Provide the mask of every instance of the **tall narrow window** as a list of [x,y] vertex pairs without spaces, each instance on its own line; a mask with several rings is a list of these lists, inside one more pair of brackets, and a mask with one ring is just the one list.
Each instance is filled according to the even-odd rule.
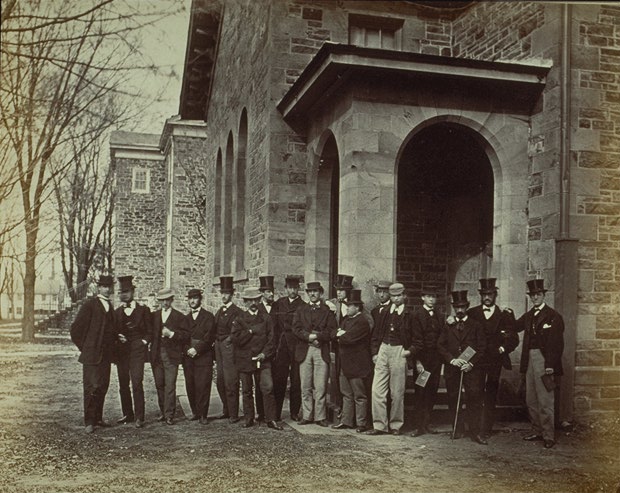
[[234,269],[236,273],[245,270],[245,245],[246,241],[245,222],[246,200],[246,158],[248,134],[247,111],[243,109],[240,121],[238,139],[238,144],[235,175],[235,189],[233,194],[234,206],[233,239],[233,249]]
[[132,171],[132,193],[150,193],[150,170],[145,168],[134,167]]
[[233,190],[232,183],[233,185],[234,155],[234,146],[232,131],[228,136],[222,180],[223,212],[222,210],[222,254],[221,252],[222,265],[221,269],[224,274],[234,274],[232,263],[232,211],[233,199],[232,194]]
[[380,17],[356,14],[349,14],[349,44],[371,48],[377,48],[393,50],[402,50],[402,28],[404,23],[403,19]]
[[213,275],[218,277],[221,273],[221,226],[222,204],[222,190],[221,186],[222,180],[222,153],[221,149],[218,149],[215,172],[215,193],[214,216],[213,255]]

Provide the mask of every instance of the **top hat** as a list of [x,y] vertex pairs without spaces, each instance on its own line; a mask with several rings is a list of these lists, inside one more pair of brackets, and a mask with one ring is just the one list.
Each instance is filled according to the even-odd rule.
[[170,288],[164,288],[160,290],[159,290],[156,296],[157,300],[161,300],[160,301],[168,299],[174,297],[174,291]]
[[98,282],[97,280],[97,285],[104,286],[113,286],[114,282],[114,280],[113,276],[107,275],[101,275],[100,274]]
[[231,276],[220,276],[220,292],[223,293],[228,293],[232,294],[234,292],[233,281],[233,277]]
[[285,287],[292,287],[299,288],[300,282],[299,277],[293,276],[286,276],[285,281]]
[[392,295],[398,295],[403,294],[405,290],[405,286],[401,283],[394,283],[390,285],[389,290],[389,294]]
[[452,300],[452,305],[455,306],[464,306],[469,304],[468,297],[468,291],[466,290],[461,290],[459,291],[453,291],[451,292]]
[[348,305],[352,304],[357,305],[363,305],[363,302],[361,298],[361,290],[359,289],[353,289],[349,292],[346,303],[344,304]]
[[201,289],[193,288],[188,291],[187,298],[202,298],[203,291]]
[[389,289],[390,285],[392,284],[391,281],[382,280],[378,280],[374,285],[375,288],[378,289]]
[[349,290],[353,288],[352,284],[353,278],[353,276],[346,275],[342,274],[337,274],[337,277],[334,286],[334,288],[344,290]]
[[479,293],[481,294],[490,293],[494,293],[498,291],[498,289],[496,286],[496,278],[489,278],[485,279],[481,279],[479,280],[480,286]]
[[258,289],[262,291],[266,290],[275,291],[274,284],[274,276],[259,276],[259,279],[260,285]]
[[528,281],[527,280],[528,292],[527,294],[533,294],[543,292],[541,293],[546,293],[547,291],[548,290],[544,288],[544,280],[542,279],[536,279]]
[[249,287],[244,289],[242,296],[243,300],[253,300],[258,299],[262,297],[262,295],[259,289],[251,287]]
[[119,288],[121,292],[125,291],[129,291],[135,288],[133,284],[133,276],[119,276],[117,279],[119,283]]
[[424,285],[421,290],[421,296],[429,295],[432,296],[437,296],[437,291],[438,291],[435,287],[427,285]]
[[317,291],[323,292],[323,287],[322,287],[320,282],[316,281],[312,282],[308,282],[306,285],[306,291],[315,290],[319,290]]

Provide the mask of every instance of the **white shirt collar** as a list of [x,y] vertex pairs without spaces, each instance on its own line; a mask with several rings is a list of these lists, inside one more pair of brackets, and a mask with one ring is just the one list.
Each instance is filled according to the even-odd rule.
[[396,311],[398,315],[401,315],[403,313],[405,306],[404,304],[401,305],[397,307],[395,304],[392,304],[391,308],[390,309],[390,313],[394,313]]
[[231,304],[232,306],[232,301],[229,301],[229,302],[223,305],[223,307],[227,309],[230,308]]
[[547,305],[543,302],[540,306],[536,307],[534,307],[534,310],[537,311],[541,310]]

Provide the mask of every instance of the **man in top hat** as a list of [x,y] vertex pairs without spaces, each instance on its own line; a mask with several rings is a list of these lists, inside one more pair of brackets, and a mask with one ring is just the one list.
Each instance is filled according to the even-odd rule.
[[300,371],[302,398],[303,418],[299,423],[303,425],[315,422],[321,426],[327,427],[326,396],[329,373],[330,355],[330,342],[336,336],[337,324],[333,313],[322,300],[323,288],[319,282],[309,282],[306,286],[306,291],[310,301],[298,309],[294,316],[293,331],[299,342],[296,347],[295,359],[300,365]]
[[[481,395],[481,383],[480,370],[477,366],[484,353],[486,345],[484,329],[478,321],[467,315],[469,304],[466,291],[452,291],[452,303],[455,314],[444,326],[437,343],[437,349],[445,364],[444,373],[448,398],[449,409],[453,413],[457,412],[458,397],[461,391],[461,374],[465,389],[466,411],[465,419],[468,425],[471,439],[480,444],[486,445],[487,441],[480,433]],[[463,419],[459,419],[453,439],[462,438],[464,429]],[[468,359],[461,357],[463,352],[469,347],[476,352]]]
[[[526,383],[526,401],[533,429],[533,433],[523,437],[526,441],[543,440],[545,448],[552,448],[555,444],[554,403],[554,390],[553,385],[556,376],[561,376],[563,372],[561,360],[564,346],[563,334],[564,330],[564,324],[562,316],[546,304],[545,297],[544,279],[527,280],[528,292],[533,307],[519,318],[516,323],[517,331],[524,331],[524,335],[520,366],[521,373],[525,373]],[[549,390],[543,381],[542,376],[548,380]]]
[[259,304],[262,296],[260,291],[255,288],[247,288],[242,295],[247,311],[240,313],[233,322],[231,337],[235,348],[234,355],[236,367],[239,373],[242,385],[244,417],[245,421],[243,426],[247,428],[253,426],[254,418],[253,379],[258,382],[263,397],[264,411],[268,427],[277,430],[282,430],[275,420],[276,407],[273,392],[273,384],[271,370],[271,361],[274,354],[273,333],[273,324],[269,315],[259,310]]
[[421,293],[422,306],[413,313],[413,327],[414,351],[411,358],[414,361],[417,375],[425,371],[430,373],[425,386],[415,385],[415,424],[416,430],[412,436],[419,436],[432,432],[430,428],[430,420],[437,394],[440,379],[442,360],[437,350],[437,343],[443,324],[436,307],[437,297],[435,289],[424,286]]
[[215,339],[215,322],[213,314],[201,306],[202,300],[202,289],[190,289],[187,295],[190,311],[186,316],[186,323],[189,329],[190,338],[184,349],[183,366],[186,390],[192,414],[189,420],[199,420],[200,424],[206,425],[207,421],[211,392],[214,355],[213,347]]
[[[404,285],[400,283],[392,283],[389,288],[391,303],[389,311],[380,325],[375,327],[372,333],[370,349],[375,367],[372,388],[372,403],[373,429],[367,433],[373,435],[384,434],[389,432],[395,435],[400,435],[402,426],[404,422],[404,400],[406,380],[407,362],[413,351],[413,341],[412,312],[405,307],[406,294]],[[390,413],[388,418],[387,405],[387,397],[389,392],[391,400]]]
[[239,422],[239,377],[234,360],[231,334],[233,321],[243,311],[231,301],[234,293],[233,282],[233,276],[220,276],[220,289],[222,305],[215,314],[216,337],[215,344],[215,355],[217,367],[217,379],[216,383],[218,392],[223,405],[223,413],[220,418],[228,418],[231,423]]
[[467,314],[483,326],[486,340],[486,349],[478,365],[481,371],[483,404],[481,427],[481,432],[485,439],[490,438],[495,418],[495,409],[502,367],[511,370],[512,366],[509,355],[518,345],[519,339],[515,329],[515,320],[512,310],[501,310],[496,304],[498,290],[495,278],[480,279],[480,290],[481,304],[469,309]]
[[113,308],[109,298],[112,291],[114,281],[112,276],[101,275],[97,283],[98,296],[90,298],[81,306],[75,319],[71,325],[70,333],[72,341],[80,351],[79,361],[83,366],[84,422],[87,433],[93,433],[95,426],[109,426],[103,419],[103,408],[110,378],[110,367],[117,335],[113,317]]
[[118,277],[121,304],[113,313],[118,334],[117,351],[117,370],[122,411],[123,415],[117,422],[124,424],[134,421],[137,428],[143,427],[145,416],[145,402],[143,386],[144,366],[148,356],[148,345],[152,339],[152,319],[150,309],[138,303],[134,299],[135,288],[132,275]]
[[173,308],[174,294],[173,289],[165,288],[159,291],[156,296],[161,305],[160,309],[152,313],[152,321],[153,333],[150,356],[153,375],[158,397],[158,404],[161,412],[160,421],[164,421],[169,425],[173,425],[176,408],[176,383],[179,366],[182,362],[185,348],[190,339],[190,335],[186,318],[181,312]]
[[286,295],[280,298],[275,302],[271,313],[275,315],[275,336],[276,354],[273,366],[274,395],[276,402],[276,420],[280,421],[288,380],[290,374],[290,386],[289,407],[291,419],[295,421],[299,420],[299,414],[301,406],[301,385],[299,371],[299,364],[295,359],[296,348],[299,341],[292,331],[295,312],[305,304],[298,293],[299,287],[299,278],[294,276],[287,276],[285,280],[285,287]]
[[344,429],[357,427],[357,432],[363,432],[368,429],[367,412],[367,395],[365,381],[372,369],[372,365],[369,347],[371,329],[367,318],[362,315],[363,305],[361,298],[361,290],[352,289],[349,293],[346,303],[347,309],[347,314],[337,332],[340,369],[339,378],[343,401],[342,415],[340,423],[332,427],[336,429]]
[[[257,309],[271,318],[274,335],[273,333],[274,358],[276,351],[276,345],[280,335],[276,328],[277,323],[276,312],[273,308],[274,304],[274,296],[275,292],[274,281],[274,276],[265,275],[267,276],[259,276],[259,291],[261,294],[261,299]],[[260,387],[260,383],[258,380],[258,374],[255,374],[255,398],[258,421],[264,421],[264,408],[262,394]]]

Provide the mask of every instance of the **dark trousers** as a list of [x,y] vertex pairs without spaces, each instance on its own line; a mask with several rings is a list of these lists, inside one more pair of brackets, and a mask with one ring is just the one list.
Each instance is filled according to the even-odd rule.
[[231,342],[222,341],[215,341],[215,352],[217,375],[216,385],[224,410],[223,414],[232,418],[238,418],[239,412],[239,375],[234,362],[233,351],[233,347]]
[[367,396],[365,379],[361,378],[347,378],[341,370],[340,377],[340,387],[342,394],[342,398],[343,404],[341,422],[351,427],[355,426],[362,427],[367,427],[368,423],[367,416],[367,408],[368,401]]
[[147,355],[147,348],[141,340],[134,340],[134,341],[123,343],[118,352],[117,372],[119,384],[119,390],[122,410],[122,414],[131,420],[136,419],[144,421],[145,411],[145,403],[143,386],[144,370],[144,366]]
[[330,352],[330,359],[329,384],[329,403],[335,413],[341,414],[343,406],[343,396],[340,387],[340,365],[338,348],[337,343],[332,343],[332,349],[335,352]]
[[[470,434],[474,436],[480,433],[481,397],[481,373],[479,369],[474,369],[463,375],[463,383],[465,390],[465,396],[461,400],[461,409],[464,401],[466,405],[466,411],[464,416],[460,409],[457,427],[457,431],[463,432],[465,422],[467,422]],[[458,368],[446,364],[444,377],[445,377],[449,409],[453,421],[456,412],[458,396],[460,391],[460,376],[461,372]]]
[[178,372],[178,364],[173,363],[168,356],[166,349],[162,347],[160,351],[159,359],[152,363],[152,369],[158,397],[158,404],[162,415],[166,418],[173,418],[176,410],[176,383]]
[[274,421],[276,418],[275,413],[276,405],[273,390],[273,384],[271,368],[264,368],[250,372],[240,372],[239,374],[242,386],[243,402],[244,418],[246,422],[253,421],[255,414],[253,388],[254,388],[253,381],[258,381],[258,387],[262,393],[264,408],[264,416],[266,421]]
[[255,402],[257,415],[259,421],[263,421],[265,418],[264,402],[262,392],[260,386],[260,377],[258,373],[254,373],[255,393]]
[[430,372],[430,376],[425,387],[415,386],[415,402],[414,406],[415,426],[419,429],[426,429],[430,425],[431,415],[436,399],[440,380],[441,362],[438,361],[431,364],[425,365],[425,370]]
[[92,365],[88,364],[83,364],[83,388],[84,410],[84,423],[86,426],[95,424],[102,420],[105,397],[109,386],[111,365],[109,358],[105,357],[101,363]]
[[276,418],[280,420],[287,387],[287,383],[290,375],[290,415],[299,415],[301,404],[301,383],[299,369],[299,364],[295,360],[295,348],[297,343],[297,339],[292,332],[285,332],[281,334],[275,359],[272,365],[273,371],[273,375],[274,395],[276,403]]
[[183,367],[186,391],[190,406],[193,415],[207,419],[211,393],[213,370],[213,352],[209,351],[201,356],[201,360],[197,363],[194,359],[186,355],[183,360]]
[[486,433],[491,433],[495,419],[495,410],[502,366],[501,364],[487,366],[481,369],[482,377],[483,407],[482,411],[481,430]]

